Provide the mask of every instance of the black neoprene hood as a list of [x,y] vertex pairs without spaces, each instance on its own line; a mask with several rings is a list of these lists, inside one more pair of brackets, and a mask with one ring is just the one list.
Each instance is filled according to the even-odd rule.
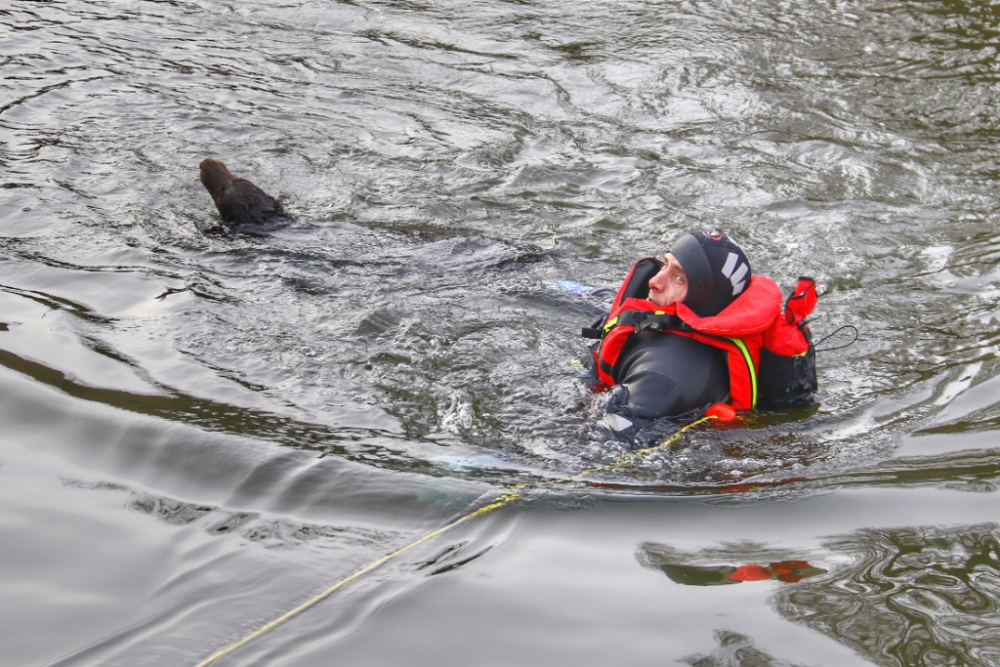
[[738,297],[749,283],[751,276],[750,264],[742,249],[724,234],[702,231],[683,235],[674,245],[670,251],[684,269],[688,283],[688,291],[683,303],[701,317],[717,315]]

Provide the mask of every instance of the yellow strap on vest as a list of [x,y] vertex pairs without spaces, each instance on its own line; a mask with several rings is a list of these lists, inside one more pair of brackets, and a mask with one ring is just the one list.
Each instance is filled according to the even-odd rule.
[[739,349],[747,366],[751,381],[751,388],[752,392],[751,399],[751,408],[756,409],[757,393],[757,381],[756,370],[753,363],[752,357],[746,345],[741,339],[735,338],[729,338]]

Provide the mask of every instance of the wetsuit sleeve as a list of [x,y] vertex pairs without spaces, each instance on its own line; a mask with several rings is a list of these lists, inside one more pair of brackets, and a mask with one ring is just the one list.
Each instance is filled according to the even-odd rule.
[[725,352],[687,337],[664,332],[647,331],[635,335],[628,345],[615,369],[616,379],[628,392],[621,410],[623,416],[648,420],[681,415],[694,409],[725,400],[729,391],[728,371]]

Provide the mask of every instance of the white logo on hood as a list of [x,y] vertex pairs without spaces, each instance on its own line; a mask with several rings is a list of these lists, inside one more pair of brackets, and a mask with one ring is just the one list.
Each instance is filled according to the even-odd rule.
[[739,256],[735,253],[730,252],[728,256],[725,264],[721,270],[722,274],[729,279],[733,287],[732,295],[737,296],[742,292],[746,284],[745,277],[749,270],[747,264],[740,262],[738,268]]

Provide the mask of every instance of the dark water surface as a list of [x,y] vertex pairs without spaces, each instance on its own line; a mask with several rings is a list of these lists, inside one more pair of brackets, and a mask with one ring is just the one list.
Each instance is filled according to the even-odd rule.
[[[616,460],[621,448],[603,441],[600,404],[579,382],[580,331],[603,307],[600,295],[578,296],[555,285],[561,279],[614,289],[636,257],[662,252],[684,231],[708,227],[727,230],[786,291],[800,274],[814,276],[824,291],[812,329],[821,336],[846,323],[862,331],[856,345],[820,355],[821,404],[813,411],[756,417],[742,429],[696,428],[673,450],[580,483],[530,491],[519,502],[425,543],[219,662],[228,665],[829,665],[996,665],[1000,660],[1000,330],[1000,120],[1000,8],[987,2],[657,2],[411,1],[303,2],[13,2],[0,11],[0,665],[194,665],[352,572],[520,484],[561,477]],[[282,200],[298,222],[267,237],[207,235],[219,219],[196,174],[204,157],[216,157]]]

